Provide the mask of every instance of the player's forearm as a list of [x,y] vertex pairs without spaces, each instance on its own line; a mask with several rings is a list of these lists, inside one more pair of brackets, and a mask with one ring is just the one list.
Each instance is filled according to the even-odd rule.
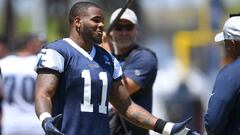
[[154,129],[155,124],[157,120],[158,119],[143,108],[142,107],[138,105],[133,102],[132,102],[130,106],[128,108],[125,114],[123,112],[124,117],[132,123],[146,129],[152,129],[150,130]]
[[167,122],[164,121],[160,119],[158,119],[152,115],[146,110],[133,102],[130,97],[129,94],[126,89],[122,84],[121,81],[117,81],[119,82],[115,82],[113,86],[113,89],[109,96],[109,99],[111,103],[127,120],[131,122],[137,126],[147,129],[152,129],[160,133],[162,133],[162,131]]
[[51,98],[49,97],[47,97],[43,95],[39,96],[41,95],[37,96],[36,95],[35,104],[35,110],[38,117],[41,117],[39,116],[45,112],[49,112],[47,113],[51,114],[52,107]]
[[121,81],[117,82],[115,82],[114,86],[113,84],[113,89],[109,97],[111,103],[121,114],[131,122],[136,125],[147,129],[153,129],[155,124],[157,120],[157,118],[151,115],[151,114],[141,107],[133,102],[130,97],[128,92],[127,91],[126,86],[125,88]]

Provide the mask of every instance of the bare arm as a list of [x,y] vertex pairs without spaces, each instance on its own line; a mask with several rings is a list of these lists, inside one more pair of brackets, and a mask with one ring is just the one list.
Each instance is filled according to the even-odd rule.
[[39,74],[38,74],[36,82],[35,95],[35,110],[38,117],[42,114],[42,113],[47,112],[51,114],[52,108],[52,104],[51,99],[55,92],[57,87],[58,81],[58,75],[54,74],[46,73],[41,73]]
[[114,82],[112,91],[110,94],[110,101],[113,106],[128,120],[132,123],[139,126],[143,128],[149,129],[153,129],[157,120],[158,119],[143,108],[133,102],[129,96],[129,94],[124,86],[121,81],[116,81],[118,82]]
[[125,86],[130,95],[134,94],[135,93],[141,89],[141,86],[135,82],[135,81],[130,78],[126,77],[123,77],[122,82]]
[[40,120],[43,128],[47,135],[49,134],[60,135],[64,135],[57,127],[59,124],[60,119],[62,119],[62,114],[60,114],[54,117],[51,117],[52,108],[52,104],[51,99],[55,93],[57,88],[57,86],[59,79],[59,75],[56,73],[52,73],[43,71],[38,74],[36,82],[35,99],[35,109],[36,113]]

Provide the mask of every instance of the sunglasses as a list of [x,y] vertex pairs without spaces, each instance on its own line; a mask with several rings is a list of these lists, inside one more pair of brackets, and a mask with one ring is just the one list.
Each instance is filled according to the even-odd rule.
[[135,27],[134,24],[130,24],[124,25],[120,24],[116,24],[114,27],[114,30],[118,31],[122,31],[124,29],[127,31],[132,31],[134,28]]

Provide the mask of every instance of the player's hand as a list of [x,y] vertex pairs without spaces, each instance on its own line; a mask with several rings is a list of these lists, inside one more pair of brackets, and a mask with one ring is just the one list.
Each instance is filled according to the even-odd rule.
[[176,133],[170,135],[201,135],[195,131],[191,131],[193,130],[187,128],[183,128],[183,129]]
[[178,123],[174,123],[174,124],[171,130],[170,135],[201,135],[195,131],[189,130],[191,129],[186,128],[186,124],[188,124],[192,119],[192,117],[189,118],[182,122]]
[[60,122],[62,118],[62,114],[60,114],[54,117],[49,117],[44,119],[42,123],[42,126],[46,134],[47,135],[64,135],[64,134],[60,132],[57,128],[57,127]]
[[173,127],[172,127],[170,135],[174,135],[179,132],[185,129],[186,125],[192,120],[192,117],[189,118],[182,122],[178,123],[174,123]]
[[103,31],[102,42],[100,45],[100,46],[110,53],[114,52],[113,51],[113,48],[111,43],[111,39],[109,38],[111,38],[109,34],[108,36],[105,31],[104,33]]

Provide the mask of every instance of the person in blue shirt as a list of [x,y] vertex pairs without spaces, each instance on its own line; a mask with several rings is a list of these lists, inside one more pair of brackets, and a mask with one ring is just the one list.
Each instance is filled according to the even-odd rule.
[[185,128],[185,126],[191,119],[191,118],[179,123],[173,123],[162,120],[152,115],[147,111],[132,101],[125,87],[121,81],[122,75],[121,66],[114,56],[110,54],[98,45],[102,42],[102,38],[104,27],[104,18],[102,8],[95,3],[82,1],[74,4],[70,10],[69,17],[70,29],[70,33],[69,37],[51,43],[45,46],[38,55],[38,63],[35,70],[38,73],[36,82],[35,105],[36,113],[41,122],[43,128],[47,135],[108,135],[110,134],[108,114],[108,101],[127,119],[133,123],[143,128],[154,130],[154,131],[168,135],[183,134],[197,134],[189,129]]
[[231,57],[233,61],[229,64],[225,65],[218,73],[208,105],[207,113],[205,115],[205,124],[206,130],[209,135],[240,135],[240,114],[239,116],[240,108],[240,78],[239,80],[240,72],[240,33],[240,16],[235,16],[228,19],[225,23],[223,28],[223,32],[216,35],[215,40],[216,42],[223,41],[225,42],[225,48],[227,55]]
[[[113,29],[108,38],[112,40],[108,44],[106,43],[103,44],[105,48],[110,48],[114,49],[109,51],[114,54],[120,63],[123,69],[124,76],[122,80],[123,84],[125,84],[130,95],[132,100],[136,103],[144,108],[151,113],[152,109],[152,87],[157,73],[158,63],[155,53],[150,50],[146,48],[141,47],[136,43],[136,39],[138,30],[137,25],[138,27],[138,20],[136,14],[130,9],[126,9],[126,10],[118,21],[113,28]],[[126,121],[121,120],[122,118],[119,114],[112,109],[110,115],[111,121],[110,119],[111,135],[118,135],[122,134],[126,132],[131,132],[131,135],[147,135],[149,134],[148,130],[138,127]],[[114,11],[111,16],[110,21],[111,25],[117,16],[121,9],[121,8]],[[118,128],[121,127],[121,130]],[[110,46],[112,47],[105,47]]]

